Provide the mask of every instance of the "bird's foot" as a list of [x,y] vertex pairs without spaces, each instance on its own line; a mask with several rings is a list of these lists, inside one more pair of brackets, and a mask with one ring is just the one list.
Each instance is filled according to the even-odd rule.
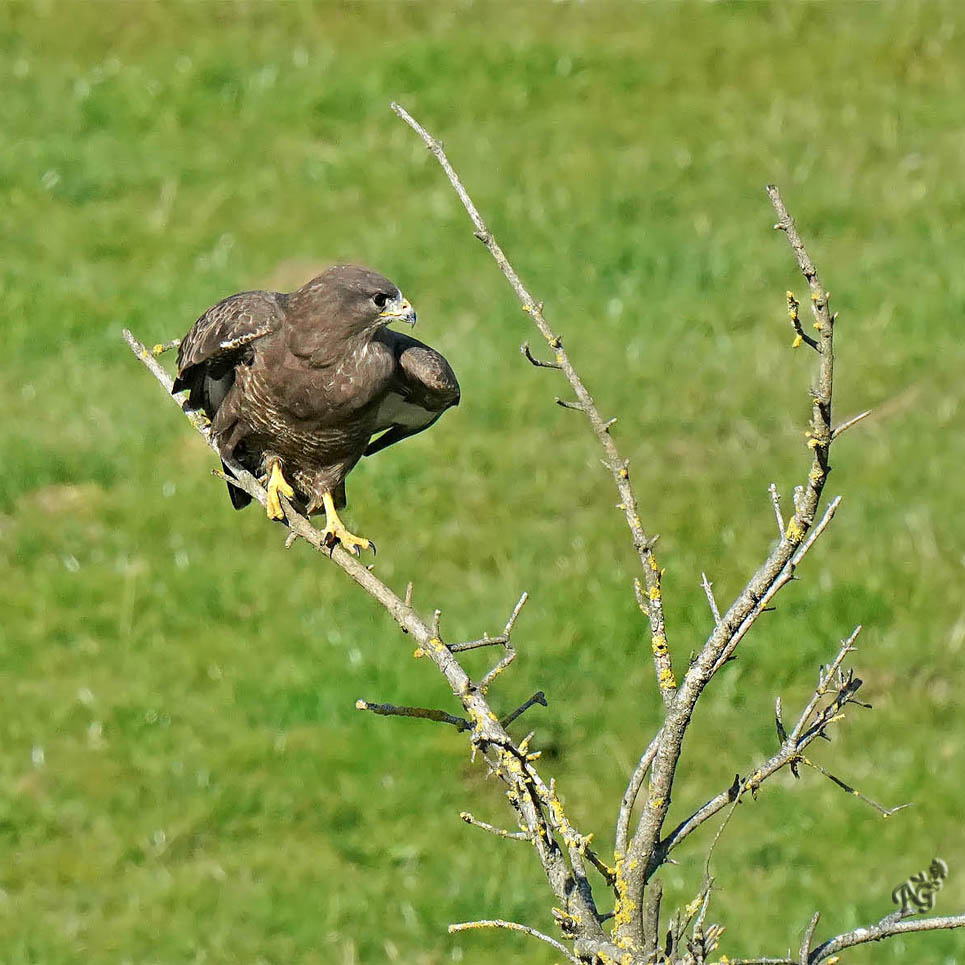
[[348,531],[337,517],[333,520],[327,521],[323,534],[323,538],[327,546],[332,547],[338,542],[344,548],[357,556],[361,556],[361,551],[371,549],[375,553],[375,543],[365,538],[357,536]]
[[326,546],[333,547],[337,543],[341,544],[343,548],[357,556],[361,556],[361,551],[371,549],[374,555],[376,551],[375,543],[365,538],[356,536],[347,530],[339,518],[330,493],[324,493],[323,500],[326,516],[326,525],[322,533]]
[[271,469],[267,485],[266,511],[268,518],[282,520],[285,516],[279,497],[279,493],[283,494],[287,499],[292,500],[295,495],[294,490],[284,477],[278,460],[272,460]]

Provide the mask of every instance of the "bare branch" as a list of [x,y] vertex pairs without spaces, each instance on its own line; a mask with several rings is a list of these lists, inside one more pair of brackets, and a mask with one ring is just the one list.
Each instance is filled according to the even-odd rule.
[[708,581],[705,573],[701,572],[702,579],[701,584],[707,598],[716,626],[720,626],[721,618],[717,603],[712,589],[713,584]]
[[[671,705],[677,686],[670,655],[665,636],[652,633],[651,638],[651,648],[657,685],[666,707]],[[639,579],[634,579],[634,589],[637,602],[641,611],[645,616],[649,616],[650,594],[646,592]],[[652,592],[660,592],[658,587]]]
[[533,356],[528,342],[524,342],[520,349],[525,358],[535,367],[549,369],[560,370],[561,366],[554,362],[545,362]]
[[954,929],[965,927],[965,913],[963,915],[915,919],[894,920],[890,915],[875,925],[856,929],[830,939],[813,951],[809,959],[809,965],[814,965],[829,958],[844,949],[902,934],[942,929]]
[[526,603],[528,599],[528,593],[524,591],[521,595],[505,625],[503,633],[508,638],[511,634],[520,613],[523,607]]
[[752,605],[744,619],[723,646],[717,659],[711,670],[710,676],[715,675],[730,658],[744,637],[781,589],[794,579],[795,570],[809,550],[823,533],[834,516],[843,497],[837,497],[827,508],[819,524],[813,528],[808,537],[800,546],[791,558],[776,575],[764,594]]
[[658,749],[661,734],[659,731],[642,755],[631,776],[621,802],[616,829],[615,852],[618,857],[626,853],[631,814],[638,795]]
[[524,831],[512,832],[492,825],[477,819],[469,812],[461,811],[459,817],[466,823],[481,829],[502,838],[527,841],[530,840],[530,835]]
[[478,690],[483,694],[486,694],[489,688],[494,681],[516,658],[516,652],[508,642],[506,645],[507,652],[493,668],[481,679],[477,685]]
[[815,912],[810,921],[808,926],[805,931],[799,953],[799,959],[800,965],[808,965],[809,956],[814,933],[818,924],[820,917],[820,912]]
[[580,961],[560,942],[529,926],[499,919],[493,920],[482,920],[448,925],[449,934],[480,928],[502,928],[522,932],[540,940],[550,945],[576,965],[581,965]]
[[780,587],[790,581],[794,571],[790,564],[812,528],[830,467],[827,459],[831,440],[831,412],[833,377],[833,317],[828,310],[828,297],[776,187],[768,185],[767,192],[779,216],[778,227],[785,232],[811,290],[812,311],[818,333],[819,363],[816,387],[810,390],[812,408],[808,446],[812,453],[811,468],[782,538],[736,599],[691,664],[667,713],[660,745],[654,759],[647,800],[627,852],[627,872],[620,883],[619,904],[637,911],[618,923],[616,937],[634,949],[646,945],[641,914],[645,886],[665,854],[660,838],[663,824],[670,805],[671,790],[685,735],[699,696]]
[[873,410],[869,409],[846,421],[834,429],[831,436],[833,442],[842,434],[852,427],[871,415]]
[[847,639],[843,641],[838,653],[826,672],[823,667],[819,670],[818,684],[793,729],[790,736],[792,740],[796,740],[802,733],[821,698],[827,694],[830,684],[841,667],[846,656],[856,650],[854,643],[862,630],[862,626],[858,625]]
[[389,704],[370,702],[359,698],[355,705],[357,710],[368,711],[381,716],[393,716],[425,719],[449,724],[456,727],[460,731],[470,730],[472,726],[468,720],[437,709],[406,706],[397,706]]
[[785,525],[780,506],[780,495],[778,490],[776,484],[772,482],[769,487],[769,491],[771,498],[778,526],[779,537],[783,538],[785,530]]
[[448,645],[451,653],[457,653],[490,646],[506,646],[510,641],[510,637],[517,618],[528,599],[528,593],[524,592],[516,604],[503,630],[499,635],[492,637],[485,633],[482,637],[476,640]]
[[910,802],[889,809],[879,804],[856,789],[840,779],[821,766],[801,755],[799,759],[802,763],[816,770],[845,791],[865,802],[887,818],[899,811],[911,806]]
[[181,339],[177,338],[164,343],[155,344],[150,351],[155,356],[159,356],[164,353],[179,348]]
[[440,143],[400,105],[392,103],[392,110],[421,138],[442,168],[472,221],[475,235],[487,248],[517,296],[524,310],[530,317],[554,354],[554,359],[576,396],[576,403],[564,403],[567,408],[579,407],[585,414],[592,430],[604,452],[604,462],[620,495],[622,509],[642,568],[647,589],[648,613],[652,637],[659,639],[659,646],[666,647],[667,643],[660,584],[661,572],[652,552],[653,541],[648,537],[642,523],[635,494],[630,481],[627,462],[620,454],[609,432],[612,423],[603,420],[592,398],[565,351],[561,336],[553,332],[543,314],[543,305],[535,300],[522,283],[517,273],[492,235],[448,159]]
[[539,704],[546,708],[548,705],[543,691],[538,691],[519,707],[501,719],[500,723],[505,728],[507,727],[522,715],[527,710],[535,704]]
[[[789,734],[785,732],[778,699],[776,711],[779,735],[784,734],[778,751],[751,771],[745,778],[738,776],[728,788],[720,792],[670,832],[659,844],[658,856],[662,860],[690,834],[729,804],[736,804],[748,790],[755,794],[764,782],[784,767],[789,766],[794,770],[799,762],[804,762],[802,751],[824,733],[831,724],[841,719],[846,704],[854,702],[853,697],[862,681],[839,672],[846,656],[854,651],[853,643],[861,629],[859,625],[847,640],[841,642],[837,655],[826,671],[822,669],[815,690]],[[819,701],[826,696],[831,698],[826,707],[818,712]]]
[[[588,941],[603,942],[605,938],[584,867],[583,857],[588,839],[571,826],[552,784],[548,787],[536,771],[531,758],[518,749],[490,707],[483,692],[475,685],[439,634],[439,610],[428,623],[352,555],[338,545],[328,546],[322,534],[282,496],[287,528],[341,568],[388,612],[404,632],[410,634],[417,643],[417,651],[435,664],[466,711],[473,747],[482,751],[488,766],[507,786],[509,798],[530,838],[551,888],[559,903],[580,922],[581,935]],[[175,403],[181,405],[171,394],[172,379],[149,352],[128,330],[123,333],[134,354],[152,373]],[[257,479],[228,457],[224,462],[243,490],[264,506],[268,495]],[[218,456],[222,456],[210,433],[208,419],[182,405],[185,415]],[[510,631],[524,600],[515,606],[507,625]],[[556,842],[557,833],[564,839],[565,850]]]

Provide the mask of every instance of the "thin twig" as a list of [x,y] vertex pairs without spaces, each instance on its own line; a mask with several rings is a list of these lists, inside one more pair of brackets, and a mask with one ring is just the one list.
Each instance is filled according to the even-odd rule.
[[847,639],[841,642],[840,649],[826,672],[823,667],[819,670],[818,684],[790,734],[791,741],[796,741],[805,729],[818,703],[828,693],[828,685],[841,667],[846,656],[855,651],[854,643],[863,628],[859,623]]
[[653,542],[644,529],[630,477],[627,460],[622,457],[609,432],[610,426],[601,416],[587,388],[571,362],[563,346],[562,337],[551,329],[544,316],[542,303],[535,300],[526,288],[487,226],[448,159],[442,145],[400,105],[393,103],[391,108],[422,140],[440,165],[474,225],[474,235],[485,245],[517,296],[524,311],[528,314],[554,354],[554,359],[576,396],[576,403],[566,403],[567,407],[579,406],[587,417],[591,428],[604,452],[604,462],[620,495],[621,505],[644,575],[647,588],[648,610],[652,636],[658,638],[662,647],[666,647],[667,641],[660,584],[661,572],[652,552]]
[[558,370],[562,367],[558,363],[545,362],[533,356],[528,341],[521,346],[521,352],[534,367]]
[[872,414],[873,410],[869,409],[846,421],[833,430],[831,436],[832,441],[836,440],[840,435]]
[[449,645],[450,652],[457,653],[490,646],[506,646],[510,641],[511,634],[520,613],[528,598],[528,592],[523,592],[513,609],[501,633],[493,638],[485,633],[479,639]]
[[911,806],[911,802],[891,808],[886,808],[840,779],[820,765],[802,755],[798,758],[802,763],[816,770],[846,792],[858,798],[866,803],[887,818],[899,811]]
[[476,827],[502,838],[526,841],[530,840],[530,835],[524,831],[511,832],[506,829],[500,828],[477,819],[469,812],[462,811],[459,816],[466,823],[472,826]]
[[[783,733],[781,746],[769,759],[761,763],[744,778],[738,776],[733,783],[676,826],[659,844],[659,856],[665,857],[695,830],[728,805],[735,802],[748,790],[755,794],[763,783],[783,768],[789,765],[793,771],[802,757],[802,751],[825,732],[828,726],[838,720],[844,707],[852,701],[853,694],[861,682],[847,676],[839,677],[838,672],[846,656],[854,650],[853,643],[859,631],[860,626],[849,638],[841,643],[837,655],[827,671],[821,672],[814,692],[806,704],[790,734],[785,731],[778,702],[776,712],[779,736]],[[830,693],[828,685],[834,677],[838,679],[833,698],[812,724],[819,701]]]
[[485,675],[476,686],[482,694],[486,694],[490,686],[495,680],[516,658],[516,652],[508,642],[506,645],[507,652]]
[[615,838],[615,852],[618,857],[626,852],[628,843],[629,825],[632,811],[642,786],[658,749],[661,734],[659,731],[642,755],[631,776],[623,796],[618,816]]
[[800,965],[808,965],[813,937],[815,931],[820,919],[820,912],[815,912],[810,921],[805,931],[800,948],[799,955],[799,959]]
[[529,926],[499,919],[492,920],[482,920],[452,924],[448,928],[449,934],[480,928],[499,928],[512,930],[524,933],[550,945],[563,955],[571,962],[580,965],[580,961],[561,943],[549,936]]
[[182,339],[176,338],[164,343],[158,343],[151,347],[151,352],[154,356],[158,356],[166,352],[179,348]]
[[544,707],[548,706],[546,698],[542,690],[534,694],[525,702],[509,714],[503,717],[500,722],[503,727],[506,728],[523,714],[527,710],[535,704],[539,704]]
[[707,598],[716,626],[719,626],[721,622],[721,617],[713,591],[713,584],[708,581],[705,573],[701,572],[702,579],[701,584]]
[[360,699],[355,704],[357,710],[368,711],[381,716],[393,716],[425,719],[449,724],[456,727],[460,731],[466,731],[472,728],[471,723],[464,718],[452,715],[442,710],[436,709],[407,706],[398,706],[382,703],[375,703]]
[[767,612],[770,603],[781,589],[794,579],[795,570],[817,540],[822,535],[833,518],[842,500],[839,495],[829,504],[821,520],[810,532],[807,538],[777,574],[765,592],[751,607],[744,619],[721,650],[711,672],[711,677],[729,660],[737,647],[763,612]]
[[778,526],[779,537],[783,538],[785,531],[785,525],[780,506],[780,494],[775,483],[772,482],[769,487],[769,491],[771,498]]
[[494,637],[490,637],[486,635],[476,640],[457,643],[449,645],[450,652],[455,653],[464,652],[480,648],[492,646],[504,646],[508,641],[504,633]]

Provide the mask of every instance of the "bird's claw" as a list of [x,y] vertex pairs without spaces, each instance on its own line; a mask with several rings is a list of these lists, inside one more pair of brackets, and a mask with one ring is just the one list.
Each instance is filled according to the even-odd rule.
[[371,541],[362,537],[355,536],[339,524],[328,524],[323,532],[323,538],[325,545],[332,550],[336,544],[340,544],[347,551],[354,554],[357,558],[361,558],[361,551],[371,549],[374,556],[376,552],[375,544]]

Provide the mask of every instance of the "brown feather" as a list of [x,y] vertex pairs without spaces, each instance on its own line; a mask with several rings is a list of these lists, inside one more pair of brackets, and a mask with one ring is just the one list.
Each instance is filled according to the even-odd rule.
[[[181,342],[175,390],[190,389],[189,404],[208,413],[219,449],[257,475],[265,473],[270,462],[277,459],[296,492],[296,505],[310,513],[320,509],[324,492],[333,492],[337,507],[345,505],[344,479],[364,453],[369,454],[428,427],[448,408],[459,403],[458,381],[444,357],[416,340],[387,328],[379,306],[402,298],[397,287],[386,278],[362,266],[335,265],[290,294],[247,292],[227,298],[204,313]],[[385,433],[370,445],[373,434]],[[232,491],[232,501],[237,507],[240,501]]]

